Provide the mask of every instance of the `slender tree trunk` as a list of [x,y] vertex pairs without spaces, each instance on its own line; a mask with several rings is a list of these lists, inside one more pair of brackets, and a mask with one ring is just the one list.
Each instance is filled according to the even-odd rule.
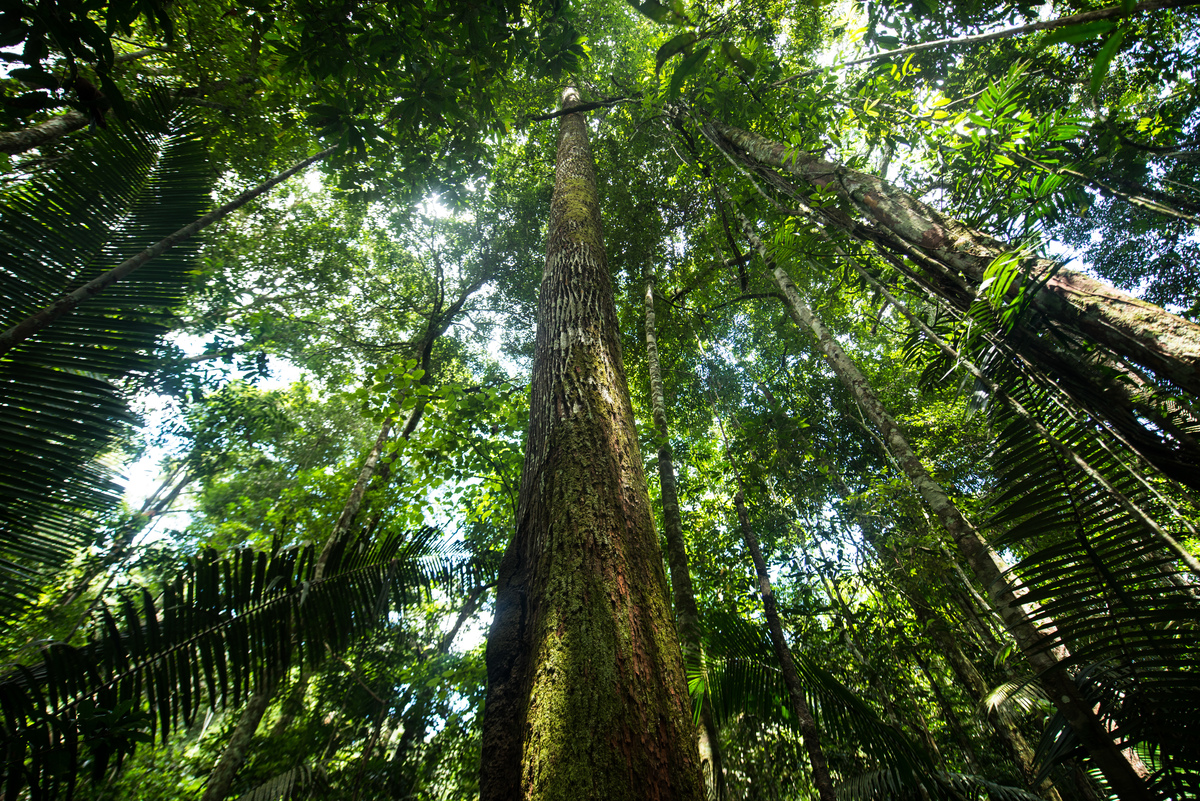
[[[912,578],[897,555],[883,543],[875,519],[851,507],[850,514],[881,563],[905,592],[915,615],[925,631],[936,641],[959,681],[976,704],[978,713],[983,715],[999,739],[1004,743],[1027,785],[1031,787],[1037,772],[1034,763],[1034,752],[1010,718],[1001,714],[988,715],[983,706],[988,693],[983,678],[963,652],[941,617],[924,599],[924,593],[910,589]],[[843,502],[850,502],[854,494],[838,469],[813,448],[801,432],[790,425],[789,435],[794,437],[804,451],[811,454]],[[1062,801],[1061,797],[1048,778],[1036,790],[1046,801]],[[760,383],[760,388],[771,407],[782,416],[781,407],[768,388]],[[838,600],[848,618],[853,613],[838,592]],[[886,698],[885,705],[892,710],[891,699]],[[785,416],[780,418],[785,426],[789,422]]]
[[[1163,378],[1190,393],[1200,396],[1200,326],[1094,279],[1043,259],[1022,259],[1028,277],[1014,282],[1014,292],[1024,283],[1034,282],[1033,305],[1044,314],[1114,352],[1145,366]],[[715,120],[711,128],[759,163],[790,172],[811,184],[836,193],[860,213],[910,246],[960,274],[969,286],[978,287],[989,265],[998,257],[1020,250],[944,216],[913,196],[873,176],[853,170]]]
[[382,453],[385,448],[393,426],[393,419],[389,417],[384,420],[375,442],[364,461],[354,486],[349,494],[337,521],[326,540],[314,569],[314,580],[319,580],[323,577],[324,569],[336,544],[350,527],[361,508],[367,491],[376,473]]
[[64,296],[47,307],[0,334],[0,358],[22,342],[45,328],[83,303],[134,272],[148,262],[254,199],[260,196],[296,173],[334,152],[338,147],[330,147],[300,162],[253,188],[239,195],[231,201],[175,232],[110,270]]
[[[658,463],[663,512],[663,522],[676,622],[686,664],[699,664],[702,654],[698,611],[690,574],[689,561],[684,539],[682,518],[679,507],[676,481],[656,335],[654,281],[652,277],[647,281],[645,295],[645,331],[651,392],[652,413],[656,436],[659,440]],[[701,703],[698,733],[698,744],[708,797],[719,800],[725,798],[725,786],[718,732],[714,720],[710,697],[706,693]]]
[[[699,800],[704,790],[680,650],[667,598],[667,582],[654,526],[622,360],[617,319],[602,237],[593,163],[582,114],[568,112],[561,121],[545,270],[540,295],[530,406],[531,416],[515,534],[500,567],[495,616],[487,645],[488,692],[484,714],[481,777],[481,801],[528,799]],[[563,108],[579,105],[578,94],[571,88],[563,94]]]
[[885,409],[867,379],[800,295],[790,277],[775,261],[743,215],[741,221],[744,233],[771,271],[777,285],[787,299],[789,312],[798,325],[811,331],[830,366],[883,437],[895,459],[927,506],[933,511],[952,538],[962,556],[991,597],[992,605],[998,612],[1031,666],[1039,673],[1044,688],[1122,801],[1151,801],[1155,797],[1127,757],[1114,742],[1070,676],[1058,665],[1057,649],[1049,646],[1056,634],[1051,626],[1036,626],[1017,593],[1004,576],[1005,565],[935,480],[931,477],[894,419]]
[[743,492],[739,489],[734,499],[738,518],[745,545],[751,556],[757,575],[764,612],[773,645],[789,694],[813,775],[813,781],[821,801],[836,801],[836,795],[826,756],[820,742],[821,736],[815,720],[807,704],[791,652],[782,628],[766,564],[761,552],[757,538],[750,523]]
[[201,801],[223,801],[228,795],[236,775],[246,760],[250,743],[261,721],[273,695],[273,689],[263,687],[251,695],[239,718],[229,742],[211,773]]

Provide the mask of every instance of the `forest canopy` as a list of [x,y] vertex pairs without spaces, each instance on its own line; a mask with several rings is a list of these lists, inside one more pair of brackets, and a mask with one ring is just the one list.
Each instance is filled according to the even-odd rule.
[[843,0],[345,0],[9,0],[0,18],[0,799],[838,799],[1144,801],[1200,797],[1200,105],[1197,2],[939,3]]

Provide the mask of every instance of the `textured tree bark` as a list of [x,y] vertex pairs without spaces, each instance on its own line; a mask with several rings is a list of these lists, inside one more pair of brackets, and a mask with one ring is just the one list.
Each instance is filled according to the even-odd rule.
[[201,801],[223,801],[228,795],[238,771],[246,760],[248,748],[270,702],[273,693],[271,689],[263,688],[251,695],[240,717],[229,742],[211,773]]
[[[1047,283],[1033,295],[1033,303],[1040,311],[1116,353],[1142,365],[1191,394],[1200,395],[1200,326],[1080,273],[1057,267],[1051,260],[1025,259],[1022,266],[1030,272],[1030,280]],[[718,133],[759,163],[791,172],[811,184],[835,192],[858,211],[912,247],[961,274],[971,286],[978,287],[989,264],[998,257],[1017,249],[946,217],[914,197],[881,180],[715,120],[711,124]]]
[[[699,618],[690,572],[689,561],[684,541],[682,517],[679,508],[675,470],[670,442],[662,377],[657,344],[654,291],[654,281],[652,277],[647,283],[645,295],[645,332],[653,418],[656,436],[659,440],[658,465],[662,499],[664,530],[677,627],[686,663],[698,663],[701,657]],[[717,800],[725,798],[725,782],[718,733],[714,720],[710,699],[706,695],[701,702],[698,743],[708,797]]]
[[[500,567],[495,616],[487,645],[488,690],[484,714],[480,796],[485,801],[524,799],[700,800],[704,792],[681,655],[667,599],[666,579],[652,517],[622,361],[610,276],[604,253],[592,158],[582,114],[568,112],[561,121],[545,270],[540,295],[530,407],[531,417],[515,533]],[[579,105],[578,94],[571,88],[563,94],[563,108]]]
[[805,750],[809,758],[814,783],[821,801],[836,801],[836,795],[826,756],[820,742],[820,732],[806,700],[790,649],[782,628],[766,564],[761,552],[757,537],[753,530],[745,504],[743,491],[739,490],[733,498],[744,543],[751,556],[758,580],[764,613],[773,645],[792,704],[792,711],[796,715]]
[[884,438],[887,446],[914,488],[950,535],[959,552],[989,594],[991,602],[1055,704],[1122,801],[1151,801],[1156,797],[1094,713],[1070,676],[1058,666],[1057,649],[1048,648],[1048,638],[1054,637],[1053,627],[1035,625],[1019,596],[1004,576],[1006,565],[951,500],[943,488],[931,477],[898,425],[884,407],[865,376],[841,348],[827,328],[801,296],[787,273],[778,265],[744,216],[740,217],[744,234],[764,261],[787,300],[789,313],[800,327],[811,331],[828,363]]

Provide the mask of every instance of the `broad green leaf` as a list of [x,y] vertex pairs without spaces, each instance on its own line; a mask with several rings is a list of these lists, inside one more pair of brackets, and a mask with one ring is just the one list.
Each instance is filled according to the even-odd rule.
[[1124,37],[1124,32],[1118,31],[1112,34],[1099,53],[1093,66],[1090,85],[1092,94],[1097,94],[1108,72],[1111,61],[1122,45]]
[[748,77],[752,77],[756,70],[756,64],[752,61],[746,58],[740,51],[736,45],[728,41],[722,41],[721,46],[722,54],[735,66]]
[[695,72],[707,56],[712,47],[707,46],[684,59],[674,70],[668,88],[667,97],[672,98],[677,97],[681,91],[684,83],[689,76]]
[[697,41],[697,35],[693,32],[688,31],[675,36],[668,41],[659,48],[656,55],[656,76],[660,73],[662,68],[666,61],[687,48]]
[[655,0],[645,0],[639,3],[634,0],[629,0],[630,4],[632,5],[639,11],[652,20],[659,23],[671,23],[675,21],[676,17],[675,13],[667,6],[660,3]]
[[1086,41],[1111,30],[1116,27],[1117,23],[1111,20],[1099,20],[1065,27],[1049,34],[1042,41],[1042,46],[1048,46],[1059,43],[1065,43],[1074,44]]

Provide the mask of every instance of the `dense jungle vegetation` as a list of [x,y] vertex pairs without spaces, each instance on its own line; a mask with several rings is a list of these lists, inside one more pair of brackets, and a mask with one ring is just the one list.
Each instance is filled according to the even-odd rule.
[[4,0],[0,9],[0,753],[0,799],[820,799],[1135,801],[1200,798],[1200,105],[1197,2],[840,0]]

